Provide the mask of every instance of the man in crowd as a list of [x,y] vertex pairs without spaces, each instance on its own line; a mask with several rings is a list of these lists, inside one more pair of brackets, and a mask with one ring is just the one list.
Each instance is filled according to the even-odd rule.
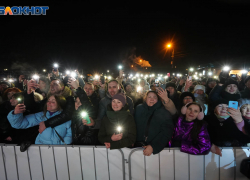
[[[107,105],[111,103],[112,99],[112,97],[116,94],[121,92],[124,93],[124,91],[125,90],[121,89],[121,85],[119,84],[117,80],[110,80],[108,83],[108,92],[107,92],[105,97],[101,99],[99,106],[99,109],[98,116],[95,128],[99,129],[100,125],[101,125],[101,121],[106,114],[107,110]],[[134,113],[134,105],[132,99],[128,96],[126,96],[126,101],[127,101],[130,112],[133,116]]]
[[246,78],[245,81],[245,86],[244,90],[240,92],[241,94],[241,98],[250,98],[250,76]]

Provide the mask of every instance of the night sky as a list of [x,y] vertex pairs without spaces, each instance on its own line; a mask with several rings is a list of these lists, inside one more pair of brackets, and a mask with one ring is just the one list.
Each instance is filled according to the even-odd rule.
[[217,66],[228,64],[234,66],[238,65],[242,66],[250,61],[250,15],[249,11],[250,5],[247,1],[236,0],[226,1],[208,1],[202,3],[199,1],[188,2],[184,1],[163,1],[166,3],[131,3],[124,1],[118,1],[115,3],[99,3],[99,1],[80,3],[82,1],[66,1],[62,1],[55,3],[50,3],[45,1],[30,3],[26,2],[18,3],[1,3],[1,6],[50,6],[46,16],[0,16],[1,28],[1,46],[0,50],[1,68],[12,68],[23,67],[40,71],[44,68],[51,68],[53,62],[59,62],[62,71],[69,67],[81,69],[85,71],[105,72],[108,69],[114,71],[120,63],[126,66],[131,64],[131,56],[140,56],[152,65],[151,71],[161,71],[170,69],[171,52],[164,49],[167,42],[172,40],[175,53],[175,62],[178,70],[184,69],[191,66],[213,63]]

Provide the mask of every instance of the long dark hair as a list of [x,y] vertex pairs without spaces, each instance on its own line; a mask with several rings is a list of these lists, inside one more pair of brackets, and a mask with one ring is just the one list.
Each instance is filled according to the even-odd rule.
[[64,96],[60,95],[52,95],[50,96],[49,96],[47,101],[44,107],[44,112],[43,110],[44,114],[44,117],[46,117],[47,109],[47,103],[50,97],[53,96],[54,96],[57,103],[58,110],[57,108],[58,112],[59,110],[63,110],[65,108],[66,104],[66,100]]
[[[197,118],[192,122],[194,122],[192,130],[190,132],[192,141],[194,144],[198,144],[197,143],[198,136],[202,127],[205,123],[206,122],[202,120],[198,120]],[[202,107],[200,106],[201,105],[195,102],[194,102],[189,104],[188,103],[187,108],[192,105],[195,105],[199,107],[201,113],[202,111]]]

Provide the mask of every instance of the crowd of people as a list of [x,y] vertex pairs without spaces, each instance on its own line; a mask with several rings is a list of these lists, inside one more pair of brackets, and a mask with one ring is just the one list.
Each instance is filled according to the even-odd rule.
[[15,84],[4,81],[0,81],[0,143],[15,144],[20,146],[21,151],[25,151],[32,144],[50,144],[103,145],[111,149],[143,147],[143,155],[148,156],[159,153],[166,147],[179,147],[182,152],[198,155],[204,155],[212,152],[222,156],[220,147],[248,146],[250,142],[250,76],[234,77],[229,76],[228,72],[220,72],[219,79],[205,78],[198,80],[192,79],[191,73],[186,77],[171,76],[167,78],[141,77],[124,77],[121,70],[119,77],[112,79],[102,76],[95,77],[90,76],[84,80],[79,75],[74,77],[70,75],[60,77],[58,71],[54,69],[52,76],[46,77],[41,76],[37,79],[27,80],[22,73]]

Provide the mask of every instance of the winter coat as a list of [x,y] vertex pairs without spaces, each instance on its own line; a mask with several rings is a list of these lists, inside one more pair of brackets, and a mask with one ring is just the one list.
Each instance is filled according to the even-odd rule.
[[212,90],[209,95],[209,99],[212,103],[219,100],[223,99],[232,101],[236,101],[241,98],[240,94],[241,93],[231,94],[225,91],[225,86],[222,86],[216,85]]
[[205,116],[205,120],[208,124],[208,130],[210,137],[212,143],[218,146],[226,147],[239,146],[244,146],[248,143],[250,142],[250,138],[238,129],[234,122],[234,120],[230,117],[224,121],[220,122],[217,117],[213,114],[212,114],[208,116]]
[[[56,134],[56,130],[57,132],[64,140],[66,144],[70,144],[72,142],[71,121],[67,121],[67,122],[53,128],[49,127],[46,128],[41,134],[39,133],[36,139],[35,144],[64,144],[60,137]],[[40,112],[35,114],[31,114],[27,116],[23,116],[23,114],[22,113],[18,114],[13,114],[14,110],[12,110],[8,115],[7,117],[12,127],[18,129],[24,129],[38,125],[39,125],[40,122],[44,121],[48,118],[54,117],[55,116],[61,113],[61,111],[58,111],[51,115],[49,111],[47,111],[46,116],[45,118],[43,112]]]
[[76,112],[73,114],[71,127],[72,131],[72,144],[79,145],[95,145],[97,141],[97,137],[98,131],[97,133],[96,129],[92,129],[91,127],[84,125],[83,126],[82,119],[81,114],[80,116],[81,111],[85,110],[81,105]]
[[[157,103],[150,107],[144,102],[144,103],[137,106],[135,112],[135,119],[137,131],[137,136],[136,141],[139,142],[146,142],[146,144],[151,145],[153,148],[153,154],[156,154],[163,150],[164,148],[170,140],[172,136],[174,128],[174,125],[172,117],[169,111],[166,110],[161,101],[158,101]],[[151,121],[149,125],[148,136],[146,141],[144,136],[146,131],[147,123],[149,119],[152,114],[153,114]]]
[[13,136],[14,137],[16,133],[15,134],[15,129],[11,127],[11,126],[7,118],[8,113],[15,108],[13,107],[15,106],[11,106],[10,101],[6,101],[0,105],[0,142],[4,142],[4,141],[7,137],[11,137],[13,140]]
[[[75,97],[71,96],[71,91],[66,85],[62,94],[66,99],[67,103],[66,102],[66,106],[61,113],[56,116],[54,116],[46,121],[45,124],[46,127],[50,127],[54,128],[54,127],[62,124],[72,119],[72,116],[75,110],[75,103],[74,98]],[[39,112],[43,111],[43,109],[47,101],[47,98],[39,102],[35,102],[34,99],[34,95],[33,93],[29,94],[26,93],[25,96],[24,96],[27,101],[27,103],[25,103],[25,105],[33,110],[32,112]]]
[[[133,117],[130,113],[128,109],[128,106],[126,105],[119,111],[113,111],[111,107],[111,105],[108,106],[107,114],[103,119],[99,132],[98,137],[99,141],[103,144],[106,142],[110,142],[110,149],[117,149],[125,147],[128,147],[135,143],[136,137],[136,129],[135,122]],[[120,133],[116,130],[119,125],[123,129],[119,132],[124,134],[121,140],[117,141],[113,141],[111,140],[111,136],[115,133]]]
[[197,138],[197,142],[194,144],[190,133],[193,127],[194,123],[194,121],[190,122],[186,121],[184,116],[180,116],[175,126],[174,132],[173,141],[180,141],[181,143],[181,151],[190,154],[201,155],[205,155],[209,153],[211,147],[210,138],[207,129],[207,125],[204,123],[200,130],[200,131]]
[[181,109],[180,98],[180,96],[181,92],[177,91],[176,91],[173,96],[168,97],[173,101],[173,102],[177,110]]
[[250,119],[244,118],[246,117],[243,117],[244,123],[244,129],[248,136],[250,137]]
[[[101,100],[99,104],[99,108],[98,115],[96,123],[95,128],[99,129],[99,128],[101,124],[101,122],[103,118],[106,114],[107,110],[107,107],[110,103],[111,105],[112,98],[108,92],[107,92],[106,96],[103,98]],[[134,113],[134,105],[132,99],[126,95],[126,99],[129,109],[129,110],[132,116]]]
[[245,88],[244,90],[240,92],[241,94],[241,98],[246,98],[250,99],[250,89],[246,87]]

